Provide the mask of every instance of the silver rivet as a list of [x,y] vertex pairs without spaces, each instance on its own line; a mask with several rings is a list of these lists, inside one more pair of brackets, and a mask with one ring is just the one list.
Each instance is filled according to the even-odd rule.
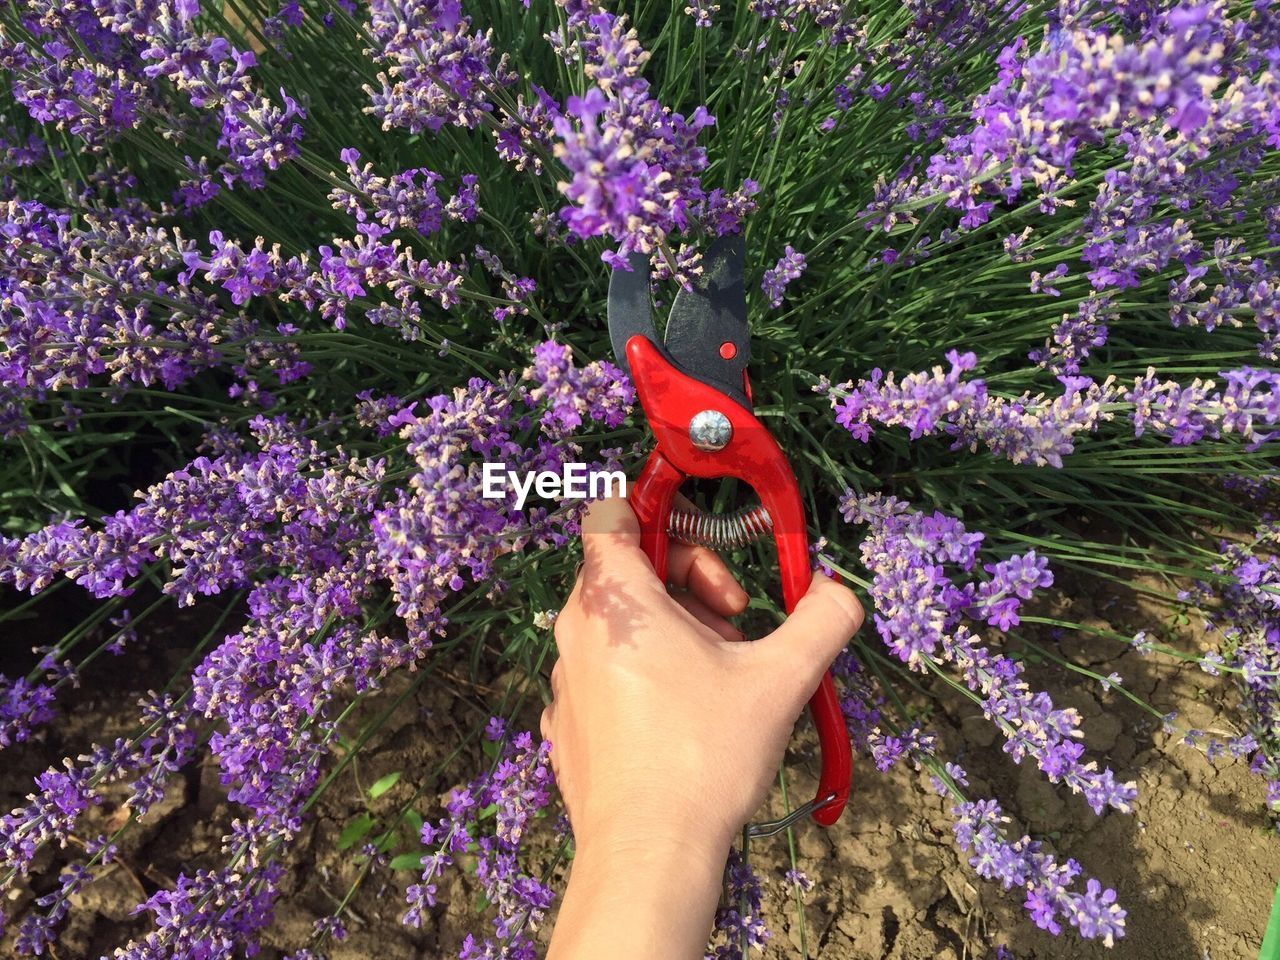
[[732,439],[733,431],[729,418],[718,410],[705,410],[696,414],[691,418],[689,426],[689,436],[694,446],[700,450],[714,451],[723,449]]

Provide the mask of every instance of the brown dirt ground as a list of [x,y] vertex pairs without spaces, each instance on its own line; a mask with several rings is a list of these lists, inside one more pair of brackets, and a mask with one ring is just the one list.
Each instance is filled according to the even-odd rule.
[[[1127,934],[1112,950],[1065,935],[1057,939],[1035,928],[1021,908],[1021,897],[975,877],[952,841],[949,816],[924,774],[901,768],[883,776],[864,764],[849,811],[833,830],[806,829],[797,835],[800,866],[820,883],[806,899],[804,927],[810,955],[839,960],[985,960],[1002,944],[1021,960],[1112,958],[1116,960],[1256,960],[1280,867],[1280,849],[1262,811],[1264,789],[1243,761],[1220,760],[1216,764],[1161,730],[1161,723],[1115,692],[1103,692],[1097,681],[1047,665],[1028,669],[1033,684],[1053,692],[1057,704],[1079,709],[1089,755],[1139,784],[1135,813],[1095,816],[1082,799],[1049,784],[1031,764],[1017,765],[1001,752],[997,734],[975,705],[956,694],[943,694],[943,711],[928,725],[939,734],[941,756],[958,756],[971,775],[970,796],[996,796],[1015,823],[1113,888],[1129,912]],[[1164,712],[1177,710],[1182,723],[1220,735],[1236,732],[1235,695],[1223,698],[1223,684],[1192,666],[1177,666],[1127,650],[1117,659],[1115,642],[1067,638],[1061,652],[1102,674],[1117,670],[1128,688]],[[1169,612],[1128,591],[1095,591],[1057,599],[1053,614],[1124,633],[1168,621]],[[777,956],[801,956],[800,921],[780,878],[791,863],[783,844],[760,862],[769,864]],[[1182,649],[1195,649],[1187,633]]]
[[[1081,799],[1049,786],[1033,768],[1012,764],[972,704],[953,693],[942,695],[942,709],[930,720],[944,755],[959,755],[971,774],[973,796],[997,796],[1015,822],[1116,889],[1129,912],[1128,935],[1113,950],[1041,933],[1024,917],[1020,896],[975,877],[951,841],[949,818],[923,775],[904,768],[880,775],[864,760],[856,772],[854,799],[840,823],[828,831],[806,825],[795,832],[798,863],[818,885],[805,898],[803,925],[781,876],[791,864],[785,836],[753,845],[752,858],[766,882],[766,917],[775,933],[766,955],[777,958],[809,956],[847,960],[987,960],[1003,944],[1019,959],[1255,960],[1280,866],[1280,849],[1262,814],[1263,785],[1241,763],[1223,759],[1215,766],[1161,731],[1158,722],[1090,679],[1047,665],[1031,667],[1032,680],[1082,712],[1089,754],[1140,785],[1135,814],[1094,816]],[[362,792],[382,774],[403,770],[403,779],[371,809],[386,816],[425,782],[420,811],[437,816],[440,798],[484,763],[477,751],[465,753],[440,773],[440,760],[496,699],[493,688],[442,677],[422,685],[375,736],[363,756],[334,783],[303,830],[262,956],[269,960],[306,944],[313,922],[333,910],[359,871],[356,858],[335,848],[341,828],[363,809]],[[126,911],[184,869],[216,864],[220,838],[231,816],[212,768],[204,767],[175,776],[168,797],[123,842],[121,861],[81,893],[56,958],[98,957],[146,928]],[[15,806],[41,768],[98,740],[129,732],[134,716],[132,692],[161,683],[181,660],[192,625],[179,617],[129,659],[112,660],[99,675],[103,680],[76,693],[43,741],[5,752],[0,770],[0,809]],[[416,932],[400,925],[404,887],[414,875],[383,869],[369,876],[351,899],[348,940],[327,950],[332,960],[410,960],[454,955],[464,933],[486,926],[475,912],[476,894],[471,878],[455,874],[441,885],[441,902],[429,926]],[[1077,662],[1120,671],[1128,687],[1164,711],[1176,710],[1197,729],[1233,732],[1236,708],[1221,679],[1127,651],[1117,659],[1115,644],[1066,639],[1061,650]],[[1126,633],[1170,621],[1170,612],[1132,592],[1091,585],[1053,603],[1052,612]],[[813,740],[801,733],[788,760],[793,797],[813,789]],[[83,837],[120,822],[120,809],[109,802],[87,814]],[[2,908],[16,921],[48,881],[18,891]],[[374,717],[408,683],[402,678],[362,710],[362,718]],[[44,852],[38,865],[48,878],[73,850]],[[0,957],[11,957],[11,940],[0,946]],[[406,837],[393,853],[413,850]]]

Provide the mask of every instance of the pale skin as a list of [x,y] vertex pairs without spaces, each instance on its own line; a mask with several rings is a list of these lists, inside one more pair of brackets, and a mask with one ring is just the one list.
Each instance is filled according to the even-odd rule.
[[638,522],[624,499],[593,503],[583,524],[584,562],[574,588],[554,627],[559,657],[551,677],[553,700],[542,716],[542,735],[552,743],[552,763],[574,832],[576,855],[549,948],[548,960],[641,960],[701,958],[712,924],[730,845],[767,796],[798,716],[831,662],[863,622],[862,610],[853,592],[818,574],[794,613],[773,633],[749,643],[728,619],[746,609],[748,597],[717,555],[704,549],[672,545],[669,561],[670,593],[640,550]]

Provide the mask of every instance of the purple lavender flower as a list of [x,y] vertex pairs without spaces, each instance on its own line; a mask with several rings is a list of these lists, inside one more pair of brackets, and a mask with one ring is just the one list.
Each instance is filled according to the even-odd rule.
[[[225,39],[193,32],[180,10],[175,18],[163,3],[157,17],[142,20],[136,40],[145,76],[153,80],[162,78],[187,97],[192,106],[220,119],[217,146],[226,153],[217,173],[227,187],[240,182],[251,188],[262,188],[266,173],[298,155],[303,129],[300,121],[306,118],[305,110],[282,88],[279,106],[253,88],[250,72],[256,62],[253,52],[234,49]],[[198,194],[190,186],[183,188],[190,199]]]
[[496,134],[497,143],[496,148],[499,156],[513,164],[517,170],[529,170],[536,175],[543,172],[544,158],[553,152],[554,122],[562,116],[559,104],[547,91],[537,84],[531,83],[532,97],[527,100],[524,93],[518,95],[514,114],[504,113],[501,130]]
[[[29,796],[27,805],[0,817],[0,877],[6,885],[16,876],[25,876],[42,845],[53,842],[64,844],[75,829],[81,814],[90,806],[102,803],[108,785],[137,775],[125,804],[142,817],[155,799],[156,784],[165,782],[172,772],[188,762],[196,739],[186,726],[190,713],[175,707],[171,698],[159,697],[143,703],[144,720],[159,727],[158,731],[129,741],[119,739],[109,746],[95,746],[75,762],[65,760],[62,768],[51,767],[36,778],[38,792]],[[56,908],[50,920],[31,927],[28,935],[47,941],[63,915]]]
[[494,308],[492,315],[497,322],[502,323],[513,316],[523,316],[529,313],[528,302],[538,287],[532,278],[518,276],[505,268],[500,259],[478,244],[474,250],[477,259],[483,264],[490,274],[501,282],[503,294],[510,303]]
[[913,758],[923,754],[932,753],[936,742],[935,736],[917,724],[913,724],[905,730],[896,734],[887,734],[877,730],[868,739],[870,750],[877,769],[882,772],[887,771],[905,757]]
[[477,213],[474,195],[476,179],[473,175],[465,176],[462,190],[447,202],[441,199],[435,186],[444,180],[440,175],[426,168],[415,168],[403,171],[388,178],[374,174],[371,162],[360,165],[360,153],[353,148],[346,148],[340,153],[353,189],[337,188],[328,195],[335,208],[351,216],[360,224],[373,220],[390,230],[413,230],[425,238],[439,231],[447,219],[473,221]]
[[1170,282],[1171,320],[1175,326],[1198,326],[1210,332],[1221,326],[1233,327],[1243,325],[1236,313],[1248,311],[1262,336],[1257,350],[1263,358],[1274,361],[1280,358],[1280,281],[1273,264],[1262,258],[1253,258],[1245,252],[1242,241],[1219,238],[1215,242],[1212,263],[1222,278],[1202,301],[1196,297],[1209,288],[1202,278],[1209,274],[1209,263],[1202,262],[1188,268],[1183,278]]
[[749,864],[735,848],[730,853],[725,869],[725,894],[722,905],[716,911],[713,934],[713,946],[706,956],[712,960],[747,960],[741,948],[744,941],[749,949],[763,952],[771,934],[761,915],[763,896],[761,881]]
[[884,698],[875,688],[866,670],[851,651],[845,649],[837,658],[831,669],[840,697],[840,704],[852,742],[856,749],[865,751],[870,748],[871,738],[877,735]]
[[369,31],[377,43],[374,59],[386,69],[377,76],[381,88],[364,87],[372,104],[366,109],[381,121],[384,128],[403,127],[413,133],[436,132],[447,124],[471,128],[493,109],[486,90],[514,82],[504,56],[495,59],[490,30],[482,34],[472,33],[470,17],[463,16],[458,0],[374,0],[369,7]]
[[787,245],[784,254],[771,269],[765,271],[761,284],[761,288],[772,307],[776,308],[781,306],[785,289],[791,282],[799,278],[806,268],[805,256]]
[[[435,849],[423,857],[424,869],[419,882],[408,887],[405,922],[416,927],[422,924],[425,910],[435,904],[437,885],[443,870],[455,864],[454,854],[468,850],[477,854],[476,874],[495,913],[493,920],[495,939],[481,941],[468,934],[459,957],[464,958],[497,956],[501,944],[501,956],[533,957],[531,931],[540,924],[555,896],[549,888],[520,869],[518,861],[526,835],[535,818],[550,803],[552,782],[548,742],[535,743],[530,733],[519,733],[507,742],[494,768],[451,794],[446,815],[436,824],[424,824],[421,836],[423,844]],[[491,806],[496,812],[491,822],[485,812]]]
[[784,881],[789,885],[801,892],[807,892],[813,889],[815,882],[802,871],[798,869],[793,868],[787,870],[784,875]]
[[1054,280],[1066,277],[1069,269],[1065,263],[1060,263],[1051,271],[1045,274],[1035,271],[1031,271],[1030,289],[1032,293],[1041,293],[1055,297],[1061,297],[1061,291],[1051,284]]
[[1081,936],[1088,939],[1101,939],[1106,946],[1113,946],[1116,939],[1124,936],[1126,911],[1119,907],[1113,890],[1103,888],[1095,878],[1087,878],[1083,894],[1070,889],[1081,873],[1080,865],[1071,859],[1060,865],[1043,848],[1043,844],[1026,836],[1010,842],[1004,832],[1009,819],[995,800],[956,802],[951,809],[955,819],[953,831],[960,849],[970,854],[970,863],[981,877],[1001,882],[1005,889],[1020,885],[1026,892],[1025,907],[1036,925],[1055,935],[1062,933],[1062,920],[1077,928]]
[[[910,185],[908,193],[932,197],[961,212],[961,228],[971,229],[988,221],[994,205],[988,196],[1017,197],[1025,183],[1037,185],[1045,212],[1053,210],[1054,198],[1080,146],[1096,141],[1103,131],[1159,117],[1187,138],[1207,123],[1214,109],[1209,94],[1219,82],[1214,70],[1221,57],[1224,7],[1205,5],[1163,12],[1143,39],[1133,44],[1114,41],[1106,31],[1092,28],[1088,20],[1050,28],[1036,53],[1029,53],[1021,37],[999,54],[999,80],[973,102],[971,129],[955,136],[929,160],[926,183]],[[878,199],[871,209],[880,214],[888,205]]]
[[25,676],[11,680],[0,673],[0,749],[27,740],[33,730],[52,720],[55,714],[53,709],[54,693],[49,685],[29,682]]
[[1256,449],[1276,436],[1278,432],[1266,429],[1280,424],[1280,374],[1245,367],[1221,373],[1227,383],[1226,390],[1214,391],[1214,382],[1197,379],[1185,386],[1172,381],[1158,381],[1155,368],[1149,368],[1146,375],[1135,379],[1134,387],[1123,396],[1125,400],[1134,405],[1132,419],[1136,436],[1141,436],[1148,431],[1167,437],[1175,445],[1191,444],[1206,438],[1217,439],[1228,433],[1235,433],[1247,442],[1247,449]]
[[355,409],[357,422],[362,426],[373,430],[378,437],[390,436],[396,429],[412,419],[412,405],[406,405],[401,398],[390,394],[378,396],[371,390],[365,390],[356,394],[357,403]]
[[823,34],[819,42],[834,46],[850,43],[856,36],[861,20],[850,13],[846,5],[835,0],[820,0],[816,3],[803,0],[750,0],[750,9],[763,19],[775,21],[782,31],[793,32],[801,27],[801,18],[811,18]]
[[1091,295],[1080,303],[1075,314],[1065,314],[1053,328],[1043,347],[1029,352],[1028,359],[1059,376],[1074,376],[1080,374],[1081,362],[1087,358],[1092,350],[1105,344],[1108,337],[1107,321],[1114,315],[1109,298]]
[[1061,468],[1063,458],[1074,451],[1076,434],[1095,431],[1099,424],[1112,418],[1108,406],[1117,394],[1110,381],[1098,384],[1086,377],[1059,377],[1064,391],[1054,399],[1026,394],[1014,400],[989,396],[982,408],[962,410],[948,429],[957,438],[954,448],[967,446],[972,450],[981,444],[1014,462]]
[[992,575],[991,579],[979,585],[974,601],[967,612],[1004,631],[1020,623],[1017,613],[1022,600],[1030,599],[1036,589],[1049,587],[1053,581],[1046,558],[1038,557],[1033,550],[1024,555],[1015,556],[993,565],[987,565],[983,568]]
[[[208,256],[164,229],[146,226],[117,211],[84,213],[82,226],[73,226],[70,215],[34,203],[14,202],[0,205],[7,242],[13,249],[0,273],[0,284],[8,287],[9,319],[0,334],[5,353],[0,365],[0,406],[46,402],[58,391],[92,390],[114,402],[132,384],[175,389],[222,360],[227,349],[240,355],[240,362],[228,365],[234,377],[230,395],[269,404],[265,383],[285,384],[308,374],[296,344],[278,335],[291,329],[261,330],[255,320],[226,308],[213,292],[192,282],[198,275],[223,287],[237,304],[305,278],[305,272],[259,240],[248,252],[213,232]],[[0,415],[10,433],[22,432],[25,415],[15,409]]]
[[378,572],[391,584],[399,615],[405,622],[413,648],[419,652],[430,643],[430,635],[442,627],[439,606],[450,593],[462,589],[468,577],[478,582],[489,578],[496,557],[510,549],[508,539],[529,537],[530,530],[509,503],[484,498],[481,460],[507,463],[510,469],[559,469],[572,453],[558,443],[583,416],[619,424],[632,397],[630,386],[613,365],[601,360],[578,372],[569,362],[568,347],[552,343],[540,347],[527,377],[535,384],[527,394],[534,404],[545,403],[549,406],[541,421],[549,431],[537,445],[525,449],[512,438],[521,418],[511,398],[512,381],[496,384],[473,379],[466,389],[428,399],[424,411],[404,424],[400,432],[417,467],[409,486],[374,511],[372,525]]
[[694,19],[695,25],[700,28],[706,28],[712,26],[713,18],[720,10],[720,4],[706,0],[696,0],[693,4],[685,7],[684,13]]
[[1273,814],[1280,814],[1280,697],[1274,680],[1280,668],[1280,602],[1276,601],[1280,591],[1280,529],[1274,521],[1259,523],[1251,543],[1221,543],[1221,560],[1211,570],[1226,581],[1218,586],[1198,582],[1186,597],[1201,607],[1208,628],[1226,640],[1223,652],[1209,650],[1201,660],[1201,667],[1212,674],[1224,666],[1236,671],[1234,678],[1246,704],[1247,734],[1229,745],[1233,756],[1251,756],[1250,769],[1267,781],[1267,805]]
[[[693,174],[706,163],[701,151],[678,154],[675,139],[692,141],[698,129],[713,122],[704,114],[695,117],[691,128],[677,115],[670,115],[647,98],[642,85],[621,88],[633,94],[633,100],[611,100],[595,87],[584,98],[571,97],[554,125],[558,139],[554,151],[573,176],[561,189],[576,206],[563,207],[561,215],[571,232],[583,238],[608,234],[622,245],[612,262],[621,263],[630,251],[652,252],[667,235],[688,227],[690,199],[682,193],[678,176],[662,164],[666,159],[677,172],[687,169]],[[610,30],[620,30],[620,23],[612,20]],[[657,121],[661,125],[654,129],[647,126]]]
[[575,369],[570,348],[564,344],[546,341],[534,349],[534,365],[525,371],[524,377],[537,385],[528,392],[527,400],[532,405],[545,405],[547,409],[540,422],[552,435],[575,429],[583,422],[583,415],[612,427],[619,427],[634,401],[634,389],[624,373],[607,360],[594,361],[582,370]]
[[[967,573],[975,562],[979,540],[951,517],[919,515],[899,500],[876,495],[859,498],[850,493],[841,504],[845,520],[869,527],[861,548],[863,563],[874,575],[871,592],[876,626],[887,647],[912,669],[923,672],[946,663],[958,668],[966,685],[980,697],[984,712],[1006,738],[1005,750],[1017,763],[1030,755],[1051,782],[1065,782],[1075,793],[1082,793],[1096,814],[1109,807],[1128,812],[1137,791],[1133,783],[1118,783],[1112,771],[1084,761],[1076,710],[1056,708],[1046,693],[1032,691],[1022,677],[1022,663],[983,648],[962,620],[966,614],[1013,620],[1019,602],[1050,579],[1044,560],[1030,553],[988,567],[993,579],[983,584],[955,580],[946,570],[950,564]],[[915,742],[883,742],[886,763],[913,748]]]
[[1013,263],[1023,263],[1034,259],[1034,255],[1023,248],[1028,238],[1032,232],[1032,228],[1028,227],[1018,234],[1010,234],[1005,237],[1002,242],[1005,251]]
[[419,260],[414,250],[387,239],[389,228],[369,220],[358,224],[356,238],[334,238],[332,243],[318,246],[319,261],[314,266],[302,258],[291,259],[286,267],[291,278],[275,295],[284,302],[295,302],[331,321],[339,329],[345,328],[353,301],[364,301],[373,289],[384,288],[393,300],[370,306],[363,302],[360,309],[367,322],[396,329],[408,341],[422,338],[424,327],[423,307],[420,297],[426,297],[447,311],[460,303],[465,262]]
[[940,365],[928,373],[910,374],[897,383],[893,373],[886,375],[878,368],[873,370],[869,378],[850,388],[841,400],[838,391],[832,393],[832,405],[836,412],[836,421],[860,440],[869,441],[872,431],[870,425],[873,421],[889,426],[901,425],[909,428],[911,438],[916,439],[933,431],[940,422],[969,406],[980,406],[985,400],[985,386],[981,381],[965,382],[960,375],[976,368],[975,354],[952,351],[946,355],[951,369],[945,373]]
[[594,85],[583,97],[570,97],[553,124],[556,135],[555,154],[573,176],[559,188],[574,204],[561,209],[561,216],[571,233],[582,238],[610,235],[619,245],[604,255],[608,263],[626,268],[626,255],[632,252],[654,253],[670,234],[687,229],[693,216],[701,214],[705,224],[722,234],[737,218],[726,221],[723,200],[710,197],[701,185],[700,175],[707,165],[706,151],[696,144],[699,133],[716,122],[702,106],[688,116],[673,112],[653,99],[641,72],[648,57],[623,18],[585,6],[580,15],[569,18],[573,41],[552,37],[566,56],[570,44],[577,50]]
[[720,236],[740,232],[745,218],[757,209],[757,204],[753,197],[760,192],[760,186],[756,181],[746,178],[737,190],[730,192],[717,188],[704,193],[692,207],[694,215],[713,235]]
[[977,365],[974,355],[951,352],[947,355],[952,368],[946,374],[937,366],[929,373],[909,374],[898,385],[893,374],[886,376],[878,369],[856,385],[851,382],[829,389],[837,422],[860,440],[867,441],[872,436],[871,422],[909,427],[912,439],[940,430],[956,438],[952,449],[984,447],[1017,463],[1062,467],[1062,458],[1074,451],[1074,437],[1079,433],[1092,431],[1112,416],[1108,406],[1117,394],[1110,381],[1100,385],[1085,377],[1061,377],[1063,393],[1050,401],[1042,394],[1011,399],[990,395],[983,380],[963,381],[960,375]]

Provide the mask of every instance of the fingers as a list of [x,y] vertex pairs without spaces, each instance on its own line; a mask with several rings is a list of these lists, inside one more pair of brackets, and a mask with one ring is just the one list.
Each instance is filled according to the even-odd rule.
[[632,576],[646,570],[649,579],[655,579],[652,567],[640,548],[640,528],[634,513],[624,498],[609,498],[592,502],[587,509],[581,525],[584,556],[583,576],[590,577],[604,569],[615,570],[622,576]]
[[678,593],[673,595],[674,600],[702,624],[712,630],[721,638],[730,642],[738,642],[745,639],[744,635],[720,614],[705,604],[696,596],[690,593]]
[[540,720],[540,727],[541,739],[547,741],[553,741],[552,733],[554,728],[554,702],[547,706],[542,712]]
[[563,694],[563,659],[557,659],[550,674],[549,685],[551,692],[551,702],[547,704],[542,712],[540,720],[540,729],[543,740],[551,740],[551,732],[553,728],[555,706]]
[[555,624],[555,636],[561,656],[570,656],[579,637],[603,644],[626,644],[635,627],[636,619],[647,615],[666,599],[666,590],[640,546],[639,524],[628,503],[624,499],[611,498],[593,502],[588,507],[582,522],[583,559],[572,591]]
[[576,623],[579,613],[582,582],[580,576],[569,598],[553,625],[553,637],[556,645],[558,656],[557,663],[552,672],[553,684],[556,671],[563,659],[570,651],[572,647],[571,639],[579,630]]
[[[655,580],[652,567],[641,549],[639,524],[628,503],[620,497],[594,501],[588,508],[582,523],[584,563],[579,579],[596,577],[606,568],[620,579],[633,579],[636,586]],[[706,548],[673,543],[668,548],[668,580],[677,587],[689,590],[704,604],[723,617],[734,616],[746,609],[749,598],[719,556]]]
[[734,616],[746,609],[749,597],[719,556],[707,548],[674,543],[670,546],[668,558],[668,578],[675,586],[688,590],[704,604],[722,617]]
[[819,573],[815,573],[809,590],[786,621],[772,633],[755,644],[781,673],[794,679],[797,685],[794,691],[801,701],[810,696],[826,670],[862,624],[864,617],[861,605],[852,591]]

